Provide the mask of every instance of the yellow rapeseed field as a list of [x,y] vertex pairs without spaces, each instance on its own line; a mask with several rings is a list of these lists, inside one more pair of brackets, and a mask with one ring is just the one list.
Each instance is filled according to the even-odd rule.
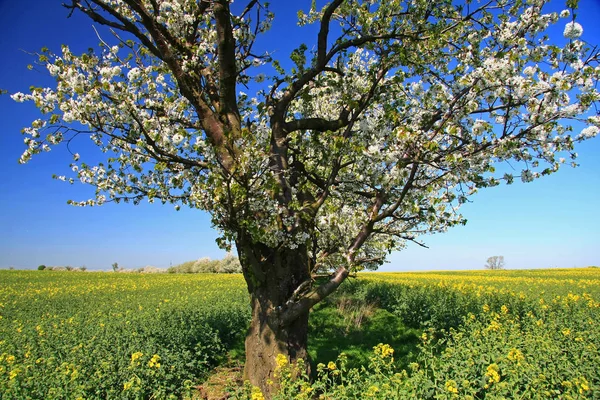
[[[346,355],[316,367],[317,379],[312,381],[292,369],[296,366],[280,360],[280,398],[325,399],[375,398],[380,399],[502,399],[506,398],[555,399],[600,399],[600,268],[577,269],[510,271],[468,271],[413,273],[364,273],[341,288],[342,292],[378,305],[398,317],[405,325],[419,330],[419,352],[406,370],[398,368],[392,347],[384,343],[375,348],[370,364],[360,368],[346,368]],[[183,274],[130,274],[42,271],[0,271],[0,391],[2,399],[158,399],[186,397],[221,361],[233,342],[243,337],[249,318],[248,295],[241,275]],[[233,399],[258,397],[256,388],[231,394]]]

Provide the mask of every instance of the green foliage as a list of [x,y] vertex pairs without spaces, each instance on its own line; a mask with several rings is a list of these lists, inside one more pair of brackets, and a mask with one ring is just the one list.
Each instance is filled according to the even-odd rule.
[[[423,335],[418,356],[408,369],[398,370],[386,345],[377,345],[368,367],[347,368],[346,358],[342,355],[337,362],[319,365],[317,378],[311,385],[313,392],[322,394],[329,399],[348,399],[363,398],[386,399],[474,399],[537,398],[576,399],[597,398],[600,394],[600,378],[596,372],[600,361],[598,328],[595,322],[598,316],[598,303],[574,295],[557,301],[545,308],[543,304],[522,318],[514,314],[505,305],[497,310],[487,307],[476,315],[469,314],[458,329],[445,333],[434,331]],[[284,382],[282,392],[286,392],[289,385],[300,387],[308,381]]]
[[[344,353],[347,357],[347,365],[351,367],[358,367],[368,364],[374,346],[382,341],[393,346],[401,357],[399,360],[405,367],[417,350],[418,339],[422,330],[407,327],[399,317],[387,310],[379,307],[373,302],[365,299],[366,292],[345,290],[334,295],[316,306],[311,313],[309,323],[308,347],[313,370],[318,363],[326,363],[337,358],[339,354]],[[366,289],[368,285],[356,285]]]
[[[356,301],[374,302],[396,316],[396,320],[387,320],[396,328],[408,325],[424,329],[418,344],[418,350],[407,361],[405,353],[396,351],[396,345],[378,344],[373,346],[368,360],[360,365],[352,364],[350,352],[345,351],[334,361],[318,362],[316,377],[312,382],[298,367],[281,362],[279,380],[273,383],[282,387],[275,399],[395,399],[508,399],[518,398],[539,399],[600,399],[600,377],[596,371],[600,361],[600,328],[597,322],[600,317],[600,283],[593,269],[568,270],[499,271],[491,276],[484,271],[410,274],[366,274],[341,290],[340,297],[353,296]],[[248,387],[247,391],[240,390],[234,399],[261,398]]]
[[39,265],[37,269],[41,271],[41,270],[45,270],[46,268],[46,266],[44,265]]
[[189,261],[169,268],[168,273],[241,273],[242,269],[238,258],[228,253],[222,260],[212,260],[209,258],[203,258],[193,261]]
[[[314,363],[314,381],[304,374],[304,369],[279,358],[278,379],[272,383],[281,387],[275,399],[310,399],[322,395],[324,399],[491,399],[512,398],[591,399],[600,397],[600,376],[596,373],[600,360],[600,285],[595,268],[572,270],[502,271],[490,275],[488,271],[406,274],[360,274],[311,313],[309,350]],[[3,399],[43,398],[48,399],[68,398],[105,399],[179,398],[187,396],[233,348],[241,343],[250,316],[244,284],[240,275],[190,275],[89,273],[80,274],[52,271],[40,275],[32,271],[0,271],[0,391]],[[231,399],[261,398],[255,387],[231,389]]]
[[2,399],[42,398],[47,399],[106,399],[179,398],[202,380],[246,330],[249,316],[246,293],[241,276],[225,275],[216,280],[214,276],[200,275],[192,276],[157,274],[123,274],[93,273],[77,274],[53,271],[47,274],[35,274],[31,271],[0,272],[0,391]]

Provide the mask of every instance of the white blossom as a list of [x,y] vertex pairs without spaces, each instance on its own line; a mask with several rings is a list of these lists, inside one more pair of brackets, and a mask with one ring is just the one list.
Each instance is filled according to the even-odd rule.
[[527,66],[523,71],[524,74],[531,77],[532,76],[535,74],[536,70],[536,68],[532,66]]
[[[462,21],[452,3],[436,5],[436,14],[423,28],[441,29],[444,35],[414,34],[415,23],[405,17],[402,2],[387,2],[385,7],[339,8],[332,19],[343,25],[352,19],[363,23],[340,28],[348,37],[335,38],[336,29],[330,32],[328,53],[345,40],[388,34],[393,28],[404,37],[402,45],[420,56],[406,58],[406,54],[366,43],[349,47],[333,55],[324,69],[301,83],[302,72],[318,67],[309,57],[304,66],[272,74],[267,53],[247,52],[258,35],[271,23],[258,28],[246,18],[234,21],[235,63],[239,70],[235,91],[241,124],[225,131],[222,149],[211,139],[205,121],[223,124],[223,118],[209,115],[220,107],[219,91],[208,84],[219,85],[218,36],[211,16],[198,11],[199,1],[162,0],[156,18],[176,43],[185,43],[185,51],[173,45],[170,64],[153,56],[142,44],[103,45],[101,51],[76,55],[66,45],[60,54],[50,56],[45,66],[56,81],[55,87],[11,95],[16,102],[32,101],[44,116],[23,129],[25,148],[19,162],[27,162],[36,154],[67,142],[74,153],[69,179],[95,186],[95,198],[70,204],[87,206],[139,197],[207,210],[229,241],[238,235],[230,221],[234,209],[237,226],[243,226],[253,241],[297,250],[315,242],[315,258],[321,249],[334,250],[320,261],[336,265],[349,260],[348,249],[369,221],[375,191],[384,195],[387,210],[403,195],[399,209],[374,225],[379,235],[369,238],[357,252],[365,258],[378,258],[425,233],[442,231],[462,221],[457,207],[481,186],[497,184],[502,176],[492,172],[496,162],[515,160],[527,166],[520,176],[523,181],[535,180],[545,168],[552,172],[573,151],[573,143],[599,134],[600,118],[589,115],[600,96],[593,83],[600,79],[600,69],[582,41],[572,40],[565,46],[550,47],[565,40],[546,36],[559,14],[545,12],[543,0],[529,0],[518,8],[501,1],[490,15],[484,13],[486,6]],[[283,140],[289,147],[282,172],[275,168],[273,117],[277,104],[296,85],[302,86],[285,107],[288,128],[300,121],[329,121],[325,130],[300,129],[288,132]],[[85,163],[83,151],[75,146],[87,136],[111,161]],[[107,6],[134,22],[139,16],[121,0],[107,0]],[[317,7],[299,15],[300,25],[318,22],[323,14]],[[565,38],[576,39],[582,35],[581,25],[570,21],[564,29]],[[428,0],[414,0],[415,22],[429,6]],[[71,122],[89,131],[91,135],[78,135],[68,129]],[[193,82],[192,91],[184,96],[180,91],[182,82]],[[352,122],[336,129],[336,120]],[[324,196],[318,206],[305,204]],[[224,169],[225,160],[233,164],[230,170]],[[315,206],[314,215],[302,208]],[[585,125],[575,131],[573,121]],[[566,10],[559,15],[567,19],[571,14]],[[190,31],[198,36],[190,43]],[[459,21],[449,27],[442,22]]]
[[174,144],[178,144],[182,142],[184,138],[180,133],[176,134],[172,137],[172,141]]
[[579,136],[583,139],[588,139],[594,137],[600,132],[600,128],[596,126],[591,126],[584,128],[581,132]]
[[20,92],[19,92],[12,94],[10,97],[15,101],[20,103],[24,102],[27,98],[26,95]]
[[141,69],[137,67],[133,67],[135,68],[130,69],[127,75],[128,80],[134,80],[140,77],[141,75]]
[[565,38],[571,39],[575,39],[579,38],[582,34],[583,33],[583,29],[581,25],[579,23],[575,22],[570,22],[565,25],[565,26],[563,34]]

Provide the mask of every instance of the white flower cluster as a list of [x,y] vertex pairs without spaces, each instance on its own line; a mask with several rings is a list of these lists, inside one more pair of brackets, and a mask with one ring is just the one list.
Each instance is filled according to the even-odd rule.
[[[170,68],[137,45],[106,46],[100,54],[74,55],[66,46],[60,56],[50,56],[45,67],[56,80],[56,88],[34,88],[30,94],[14,93],[15,102],[32,101],[45,115],[23,130],[27,147],[20,162],[76,136],[79,129],[95,132],[88,137],[108,156],[104,162],[91,165],[73,155],[72,177],[61,176],[56,179],[96,186],[96,199],[71,203],[82,207],[112,201],[162,201],[209,210],[215,225],[231,240],[241,229],[256,241],[271,247],[308,248],[323,264],[362,259],[374,265],[387,253],[428,232],[439,232],[464,221],[457,209],[477,189],[515,179],[511,175],[495,176],[494,162],[508,160],[522,162],[520,178],[526,182],[555,171],[573,151],[573,143],[599,134],[600,118],[586,115],[600,96],[595,87],[600,75],[580,38],[584,29],[574,20],[565,26],[564,36],[572,41],[556,51],[543,32],[559,18],[557,13],[543,14],[543,0],[528,0],[518,11],[509,7],[491,12],[479,11],[463,20],[453,4],[441,4],[427,24],[438,24],[443,35],[415,34],[420,10],[428,9],[429,0],[415,0],[414,18],[403,18],[402,2],[388,2],[381,7],[340,8],[332,17],[347,35],[335,41],[332,34],[328,50],[341,46],[326,69],[301,85],[298,71],[282,80],[269,98],[267,85],[246,85],[251,78],[276,83],[283,72],[272,78],[265,67],[260,74],[241,72],[238,83],[247,93],[238,93],[241,126],[226,132],[221,149],[208,135],[210,111],[219,109],[217,88],[201,87],[194,103],[183,96]],[[175,58],[181,68],[176,71],[203,86],[214,82],[217,69],[217,33],[210,15],[196,18],[198,1],[158,0],[157,24],[184,43],[193,28],[198,38]],[[272,146],[276,142],[271,124],[275,104],[298,85],[303,86],[294,94],[284,121],[287,126],[323,124],[326,128],[285,131],[285,158],[278,164]],[[242,71],[264,65],[267,59],[246,54],[256,36],[250,20],[236,20],[232,34],[236,43],[236,64]],[[343,43],[360,43],[366,36],[396,31],[403,41],[343,47]],[[107,5],[141,28],[140,17],[121,0],[105,0]],[[301,25],[318,21],[323,13],[315,7],[298,17]],[[588,126],[575,135],[569,120],[583,120]],[[358,249],[353,247],[362,232],[372,230]],[[350,21],[363,21],[364,26],[348,26]],[[443,21],[457,21],[450,30]],[[268,28],[269,17],[258,33]],[[225,159],[232,168],[224,170]],[[192,107],[202,101],[206,107]],[[344,120],[335,128],[338,117]],[[218,124],[222,116],[212,119]]]
[[600,131],[600,129],[596,126],[590,126],[583,129],[578,137],[578,139],[582,139],[583,140],[591,138],[597,136]]
[[581,25],[579,23],[575,22],[570,22],[565,25],[565,26],[563,34],[565,38],[572,39],[576,39],[580,37],[583,33],[583,29]]

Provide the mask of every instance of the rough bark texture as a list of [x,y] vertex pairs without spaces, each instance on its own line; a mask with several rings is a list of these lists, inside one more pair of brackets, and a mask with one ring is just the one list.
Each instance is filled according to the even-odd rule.
[[251,384],[260,388],[268,399],[274,386],[267,383],[270,379],[275,382],[276,356],[283,353],[291,363],[299,359],[308,360],[307,345],[308,311],[302,313],[291,321],[285,321],[280,315],[287,301],[291,299],[300,284],[310,279],[305,249],[300,248],[295,250],[270,249],[265,246],[238,241],[237,246],[251,299],[252,319],[245,342],[246,358],[244,378],[249,380]]
[[276,382],[277,378],[273,375],[276,368],[276,358],[278,354],[283,354],[292,362],[301,359],[308,360],[307,346],[308,313],[305,313],[288,325],[279,324],[277,319],[269,316],[269,309],[264,309],[260,304],[261,300],[253,300],[253,310],[252,321],[245,341],[246,357],[246,362],[244,370],[244,379],[248,379],[254,386],[258,386],[266,397],[270,397],[271,391],[275,388],[267,383],[270,381]]

